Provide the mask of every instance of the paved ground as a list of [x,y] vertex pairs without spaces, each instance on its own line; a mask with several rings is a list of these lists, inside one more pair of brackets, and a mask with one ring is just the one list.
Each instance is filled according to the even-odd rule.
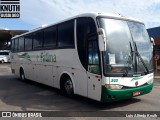
[[[11,73],[9,66],[9,64],[0,64],[0,111],[51,111],[55,110],[64,111],[116,111],[160,111],[160,80],[158,79],[154,80],[155,84],[152,93],[127,100],[126,100],[110,103],[100,103],[80,96],[76,96],[73,98],[68,98],[61,94],[59,90],[40,84],[31,81],[23,82],[16,78]],[[74,119],[81,119],[79,118],[71,118]],[[150,118],[145,118],[148,120]],[[85,118],[80,118],[83,119],[87,119]],[[59,119],[61,118],[56,118]],[[108,118],[111,119],[113,118]]]

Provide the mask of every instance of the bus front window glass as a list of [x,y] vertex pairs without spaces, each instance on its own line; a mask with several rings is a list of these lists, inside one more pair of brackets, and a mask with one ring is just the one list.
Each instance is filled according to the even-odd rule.
[[104,29],[106,33],[107,37],[107,50],[103,53],[104,65],[104,70],[105,74],[115,73],[122,74],[126,73],[127,71],[127,75],[129,73],[135,74],[133,73],[145,73],[149,71],[152,71],[152,50],[148,35],[144,26],[142,23],[120,20],[115,19],[99,18],[100,27]]
[[[128,61],[131,55],[130,48],[130,42],[132,42],[132,39],[128,25],[126,21],[113,19],[99,18],[100,27],[105,29],[105,30],[107,37],[107,48],[106,52],[103,53],[104,65],[104,70],[105,74],[110,73],[124,73],[129,65],[128,66]],[[129,72],[133,72],[133,66],[130,66],[130,68]]]
[[[153,69],[153,64],[152,55],[153,51],[151,41],[150,43],[149,37],[145,28],[143,24],[132,22],[128,22],[129,27],[132,35],[133,39],[136,43],[138,51],[145,63],[149,70],[152,71]],[[137,64],[138,64],[138,71],[144,71],[144,67],[141,61],[139,60]]]

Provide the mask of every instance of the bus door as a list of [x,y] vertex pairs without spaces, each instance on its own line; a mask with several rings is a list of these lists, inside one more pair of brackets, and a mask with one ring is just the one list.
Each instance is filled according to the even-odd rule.
[[97,36],[95,35],[88,38],[88,65],[87,75],[88,79],[88,97],[96,100],[100,100],[101,96],[101,82],[100,67],[100,61],[99,57],[100,55],[98,53],[98,49]]

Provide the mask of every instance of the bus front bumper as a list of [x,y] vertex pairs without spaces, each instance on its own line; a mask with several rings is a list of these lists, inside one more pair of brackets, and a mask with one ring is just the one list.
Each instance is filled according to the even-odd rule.
[[102,86],[102,91],[101,102],[109,102],[121,100],[130,98],[135,97],[137,97],[132,95],[134,94],[132,93],[136,92],[140,92],[140,95],[138,95],[138,96],[143,95],[148,93],[151,92],[151,91],[153,87],[153,83],[151,84],[150,84],[143,86],[135,88],[126,89],[114,90],[108,89],[104,86]]

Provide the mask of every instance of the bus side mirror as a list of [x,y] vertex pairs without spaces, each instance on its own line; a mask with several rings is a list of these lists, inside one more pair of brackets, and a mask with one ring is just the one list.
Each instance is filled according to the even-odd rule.
[[106,51],[106,36],[105,32],[103,28],[99,28],[98,31],[98,40],[99,50],[102,51]]
[[154,40],[151,36],[150,40],[154,47],[155,43]]

